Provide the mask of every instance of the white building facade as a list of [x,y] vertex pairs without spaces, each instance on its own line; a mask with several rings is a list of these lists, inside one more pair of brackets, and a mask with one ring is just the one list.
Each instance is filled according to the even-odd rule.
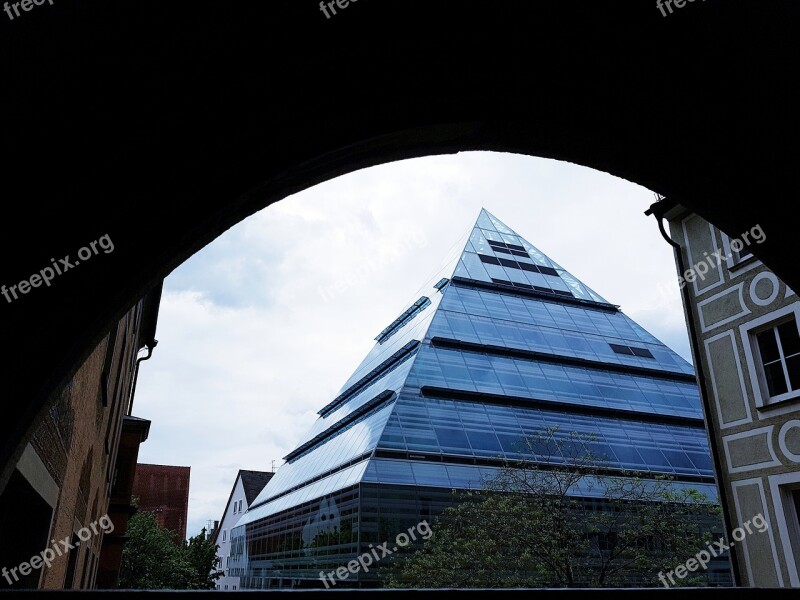
[[218,547],[217,555],[220,560],[217,569],[223,571],[223,576],[216,580],[216,589],[232,591],[239,589],[240,577],[230,576],[228,566],[231,547],[231,531],[238,521],[274,474],[270,472],[239,470],[222,517],[214,534],[214,540]]

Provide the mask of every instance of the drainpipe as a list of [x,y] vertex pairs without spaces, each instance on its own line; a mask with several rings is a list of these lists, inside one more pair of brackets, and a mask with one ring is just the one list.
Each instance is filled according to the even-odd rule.
[[140,358],[136,361],[134,377],[128,405],[127,416],[132,416],[132,411],[133,401],[137,384],[140,365],[141,362],[148,360],[152,357],[153,351],[159,341],[154,339],[146,344],[146,347],[148,351],[146,356]]
[[[734,531],[728,504],[724,499],[726,495],[723,488],[722,467],[720,459],[719,448],[713,430],[713,414],[707,389],[707,382],[700,361],[701,356],[698,336],[693,316],[692,303],[687,286],[683,285],[681,292],[692,352],[696,362],[695,370],[706,422],[707,435],[717,478],[717,484],[726,532]],[[685,273],[687,269],[684,262],[681,246],[670,238],[665,230],[663,222],[665,213],[675,205],[662,198],[645,211],[645,215],[655,215],[661,235],[671,247],[672,246],[679,273]],[[730,547],[730,551],[734,583],[736,587],[741,587],[741,580],[737,556],[738,548]]]

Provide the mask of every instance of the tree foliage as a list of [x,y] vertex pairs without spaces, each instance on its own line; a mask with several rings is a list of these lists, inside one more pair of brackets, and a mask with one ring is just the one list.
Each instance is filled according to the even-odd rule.
[[[573,433],[565,435],[553,428],[523,441],[522,460],[507,462],[494,477],[484,480],[482,490],[458,494],[455,505],[447,509],[434,521],[432,537],[421,547],[396,557],[383,576],[388,587],[565,587],[658,586],[657,573],[674,569],[707,545],[712,530],[722,531],[718,507],[700,492],[665,477],[654,478],[631,472],[609,474],[603,471],[604,457],[592,454],[592,438]],[[703,574],[682,580],[683,585],[704,585]]]
[[119,587],[125,589],[162,589],[185,590],[214,589],[215,581],[223,574],[215,570],[218,564],[216,553],[218,547],[205,535],[205,529],[198,535],[191,538],[188,542],[181,540],[176,544],[175,533],[161,528],[152,513],[140,511],[131,518],[128,524],[127,534],[128,538],[123,551]]

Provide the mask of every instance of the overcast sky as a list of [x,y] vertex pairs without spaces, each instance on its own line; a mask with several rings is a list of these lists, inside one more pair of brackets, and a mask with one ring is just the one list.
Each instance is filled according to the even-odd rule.
[[238,469],[268,470],[296,446],[316,418],[316,411],[329,402],[374,343],[373,338],[417,298],[419,289],[453,252],[461,250],[482,206],[687,359],[691,359],[671,249],[659,234],[655,220],[642,214],[655,199],[649,190],[603,173],[563,162],[506,154],[476,152],[404,161],[355,172],[289,197],[237,225],[182,265],[166,279],[158,325],[159,344],[151,360],[142,364],[133,414],[152,420],[151,435],[141,448],[140,462],[191,466],[188,536],[197,534],[209,519],[220,519]]

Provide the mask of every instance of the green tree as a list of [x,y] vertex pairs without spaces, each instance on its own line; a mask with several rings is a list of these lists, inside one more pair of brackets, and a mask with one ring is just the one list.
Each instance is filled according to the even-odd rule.
[[218,562],[216,555],[217,547],[211,540],[206,538],[205,530],[190,539],[188,543],[182,540],[176,544],[175,532],[161,528],[152,513],[141,510],[129,520],[127,532],[128,540],[123,551],[119,587],[125,589],[213,589],[215,580],[221,576],[222,572],[215,572]]
[[[676,483],[666,477],[650,478],[630,471],[608,476],[603,470],[604,458],[592,452],[594,439],[574,433],[562,434],[555,428],[524,440],[520,460],[506,462],[497,475],[484,481],[483,490],[456,495],[457,504],[445,510],[433,523],[433,536],[422,546],[396,556],[382,576],[387,587],[602,587],[628,585],[658,586],[657,573],[671,570],[704,548],[713,530],[722,530],[718,507],[698,491]],[[703,585],[706,579],[701,575],[682,580],[683,585]]]
[[204,527],[199,534],[191,538],[182,547],[183,555],[190,568],[191,577],[187,580],[186,585],[183,589],[214,589],[216,580],[223,575],[222,571],[216,570],[219,565],[217,554],[218,547],[207,535]]

